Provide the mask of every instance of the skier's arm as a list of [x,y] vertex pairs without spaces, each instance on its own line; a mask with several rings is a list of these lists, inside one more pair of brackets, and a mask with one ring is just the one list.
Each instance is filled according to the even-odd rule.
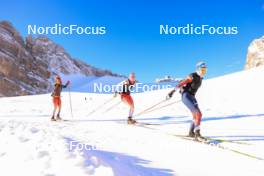
[[174,89],[176,89],[180,88],[189,83],[192,82],[192,78],[193,77],[189,76],[187,78],[180,81],[179,84],[177,84],[176,88]]
[[126,80],[124,81],[123,81],[117,84],[115,88],[115,91],[113,96],[116,97],[117,97],[117,95],[121,93],[121,90],[124,84],[128,84]]
[[62,85],[62,88],[67,88],[67,87],[70,83],[70,81],[66,81],[68,82],[64,85]]
[[185,85],[191,82],[192,82],[192,78],[193,77],[189,76],[187,78],[180,81],[179,84],[177,84],[175,88],[171,91],[169,92],[166,98],[166,99],[170,99],[178,88],[180,88]]
[[115,92],[119,93],[121,89],[119,88],[122,88],[123,85],[126,84],[127,81],[125,81],[127,80],[123,81],[117,84],[115,88]]

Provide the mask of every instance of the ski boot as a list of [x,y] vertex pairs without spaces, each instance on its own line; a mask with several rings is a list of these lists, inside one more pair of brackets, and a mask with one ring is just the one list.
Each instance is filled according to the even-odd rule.
[[193,130],[190,130],[188,136],[186,137],[195,138],[195,134]]
[[190,126],[189,131],[188,137],[193,138],[195,137],[195,135],[194,131],[195,125],[193,121]]
[[132,119],[132,117],[128,117],[127,123],[129,124],[133,124],[137,123],[136,120]]
[[59,114],[58,114],[56,118],[57,121],[61,121],[62,119]]
[[56,121],[56,120],[53,115],[51,118],[51,121]]
[[196,130],[195,133],[195,137],[194,135],[195,140],[200,141],[204,141],[207,139],[200,134],[200,130]]

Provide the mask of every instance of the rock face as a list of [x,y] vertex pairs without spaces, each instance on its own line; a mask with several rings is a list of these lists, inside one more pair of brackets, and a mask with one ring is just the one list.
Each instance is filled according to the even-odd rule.
[[247,58],[246,62],[245,69],[249,69],[255,67],[257,67],[261,65],[264,65],[264,36],[258,39],[253,40],[248,48]]
[[79,60],[72,58],[64,49],[64,48],[56,44],[46,37],[33,38],[32,36],[27,36],[25,42],[22,37],[12,25],[12,24],[6,21],[1,21],[0,24],[0,96],[10,96],[27,95],[44,93],[51,92],[54,76],[60,74],[68,75],[71,74],[80,74],[88,76],[103,76],[107,75],[114,76],[120,76],[111,72],[112,71],[98,69],[87,64]]

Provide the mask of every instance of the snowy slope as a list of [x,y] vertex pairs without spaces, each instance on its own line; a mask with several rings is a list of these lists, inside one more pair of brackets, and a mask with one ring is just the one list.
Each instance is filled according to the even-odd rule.
[[[264,110],[262,102],[264,98],[264,66],[204,81],[202,87],[199,91],[197,97],[203,112],[202,135],[225,140],[221,144],[225,149],[185,140],[173,135],[176,134],[186,134],[191,120],[189,112],[182,103],[178,101],[181,95],[177,94],[170,100],[160,106],[177,102],[173,104],[136,117],[138,121],[157,124],[147,127],[124,125],[128,110],[125,105],[119,103],[119,98],[114,99],[98,111],[89,115],[91,111],[112,97],[108,94],[72,93],[73,119],[70,114],[68,91],[62,94],[63,104],[62,117],[71,121],[59,122],[50,122],[49,120],[52,109],[50,94],[44,95],[4,98],[0,99],[1,106],[0,111],[0,157],[1,175],[23,175],[70,176],[74,175],[119,176],[132,176],[136,175],[145,176],[199,175],[203,176],[238,175],[262,176],[264,172],[264,151]],[[164,99],[169,90],[133,94],[136,107],[136,114],[158,102]],[[82,150],[78,150],[74,147],[70,148],[72,144],[82,146],[86,144],[89,148]],[[114,109],[108,110],[112,105],[116,105]]]

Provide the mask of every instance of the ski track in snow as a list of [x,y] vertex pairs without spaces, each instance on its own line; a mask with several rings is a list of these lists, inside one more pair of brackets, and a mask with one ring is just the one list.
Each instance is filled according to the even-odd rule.
[[[254,80],[263,80],[264,68],[260,68],[233,74],[205,81],[197,96],[200,107],[203,111],[202,134],[212,138],[223,140],[220,144],[227,148],[250,155],[248,156],[212,146],[182,139],[173,135],[185,135],[188,131],[189,124],[191,120],[189,110],[180,102],[162,108],[163,105],[180,99],[180,95],[176,94],[173,99],[158,106],[152,111],[135,118],[142,123],[152,123],[157,125],[145,126],[133,126],[124,124],[128,109],[124,104],[117,104],[114,110],[105,111],[119,102],[119,97],[112,101],[99,110],[91,114],[92,110],[102,104],[112,96],[110,95],[101,95],[82,93],[72,93],[72,102],[74,116],[72,120],[69,108],[69,98],[67,93],[62,94],[63,104],[62,117],[70,121],[54,122],[49,121],[52,106],[50,95],[44,95],[2,98],[0,100],[1,107],[0,112],[0,157],[1,175],[10,176],[16,175],[49,176],[70,176],[74,175],[111,176],[160,176],[187,175],[216,176],[229,175],[262,176],[264,172],[264,162],[249,156],[264,158],[264,115],[263,104],[264,94],[259,93],[264,89],[264,81],[260,81],[256,87],[251,91]],[[133,95],[136,107],[136,114],[164,99],[169,90],[162,90]],[[78,150],[75,146],[85,146],[89,148]]]

